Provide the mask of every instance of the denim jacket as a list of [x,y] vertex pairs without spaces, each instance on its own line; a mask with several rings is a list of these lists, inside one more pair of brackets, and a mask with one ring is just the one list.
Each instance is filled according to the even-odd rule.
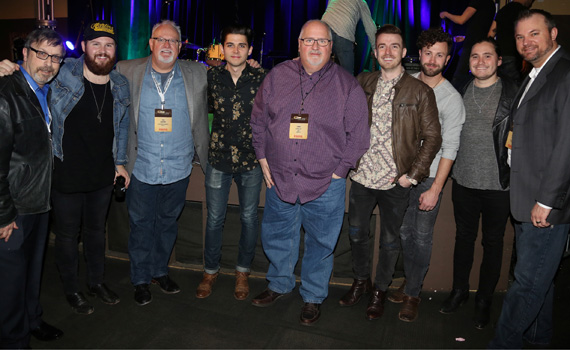
[[[63,161],[63,153],[62,144],[64,133],[64,126],[65,120],[82,96],[85,91],[83,81],[83,69],[84,55],[78,59],[67,58],[62,66],[56,78],[51,84],[50,108],[52,115],[52,142],[54,155]],[[129,122],[128,108],[130,104],[129,93],[129,86],[125,77],[114,70],[110,72],[111,90],[113,97],[113,119],[114,131],[113,152],[114,160],[116,165],[124,165],[128,162],[126,153]]]

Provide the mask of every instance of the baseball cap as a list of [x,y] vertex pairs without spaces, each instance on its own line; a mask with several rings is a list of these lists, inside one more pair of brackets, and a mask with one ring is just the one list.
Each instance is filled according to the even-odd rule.
[[101,37],[106,36],[104,37],[109,37],[116,41],[115,36],[115,30],[113,26],[109,22],[105,21],[96,21],[86,26],[84,33],[84,40],[86,41],[95,39]]

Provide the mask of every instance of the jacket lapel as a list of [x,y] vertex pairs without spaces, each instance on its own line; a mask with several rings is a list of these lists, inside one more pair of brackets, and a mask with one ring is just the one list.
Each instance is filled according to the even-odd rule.
[[143,60],[140,64],[134,67],[133,72],[133,82],[131,86],[133,90],[132,95],[134,100],[131,106],[134,108],[134,113],[135,123],[138,129],[138,120],[140,108],[141,94],[142,90],[142,86],[147,64],[150,64],[151,57],[149,56],[147,60]]

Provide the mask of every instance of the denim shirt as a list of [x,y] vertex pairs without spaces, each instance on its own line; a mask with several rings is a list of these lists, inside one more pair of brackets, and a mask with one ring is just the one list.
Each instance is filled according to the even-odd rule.
[[[51,84],[50,108],[52,113],[53,152],[56,157],[63,161],[64,157],[62,145],[65,120],[70,113],[82,97],[85,90],[83,82],[83,69],[84,55],[78,59],[67,58],[61,67],[59,73],[55,79]],[[127,162],[127,154],[126,156],[129,121],[128,107],[130,104],[129,96],[130,96],[128,83],[125,77],[114,70],[110,72],[111,90],[113,98],[113,121],[114,131],[113,152],[114,160],[116,165],[125,165]]]
[[[138,151],[133,171],[137,179],[147,184],[156,184],[167,185],[185,178],[190,175],[192,168],[192,161],[194,154],[194,147],[184,81],[178,63],[175,64],[173,78],[165,94],[165,104],[164,109],[172,109],[172,132],[155,132],[155,109],[161,109],[161,101],[151,74],[151,63],[149,59],[142,85],[137,135],[138,139]],[[157,73],[157,81],[162,82]]]

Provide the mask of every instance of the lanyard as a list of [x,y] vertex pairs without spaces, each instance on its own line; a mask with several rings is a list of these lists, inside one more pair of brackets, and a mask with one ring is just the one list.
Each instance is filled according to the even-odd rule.
[[161,87],[156,78],[155,73],[155,72],[151,70],[151,75],[156,87],[156,88],[161,100],[162,109],[164,110],[165,100],[165,95],[169,87],[174,75],[174,69],[173,69],[170,74],[168,78],[164,88],[164,92],[163,92]]
[[301,100],[300,113],[301,115],[304,110],[304,102],[305,100],[313,90],[320,81],[323,76],[328,70],[331,66],[330,64],[325,71],[321,71],[318,79],[308,92],[306,94],[303,92],[303,88],[302,75],[301,65],[299,65],[299,76],[300,80]]

